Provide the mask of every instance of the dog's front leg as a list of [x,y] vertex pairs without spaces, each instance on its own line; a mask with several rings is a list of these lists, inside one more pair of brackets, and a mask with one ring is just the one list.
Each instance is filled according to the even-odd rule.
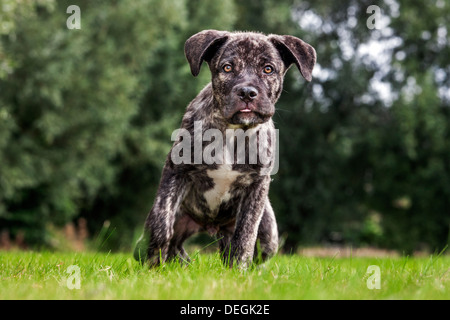
[[230,251],[224,254],[224,260],[230,267],[237,266],[244,269],[252,262],[259,226],[264,210],[269,187],[270,177],[266,176],[254,183],[249,187],[253,189],[243,197],[241,204],[238,208],[235,231],[230,244]]
[[177,175],[174,169],[167,165],[163,169],[160,185],[152,208],[148,215],[145,223],[143,236],[138,240],[134,254],[135,258],[139,261],[144,262],[148,259],[150,266],[155,266],[166,261],[170,243],[174,230],[175,215],[179,212],[180,205],[183,199],[188,186],[183,175]]

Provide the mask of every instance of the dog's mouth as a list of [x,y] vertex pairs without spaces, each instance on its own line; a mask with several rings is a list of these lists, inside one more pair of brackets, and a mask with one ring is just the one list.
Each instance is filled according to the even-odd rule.
[[271,117],[271,115],[265,115],[259,111],[247,105],[246,105],[235,112],[229,120],[229,123],[235,125],[251,127],[268,121]]
[[244,101],[241,99],[234,99],[227,100],[223,109],[222,108],[222,113],[228,124],[233,127],[246,128],[254,127],[258,125],[266,122],[270,120],[275,110],[272,104],[266,99],[257,99],[250,101]]
[[248,107],[246,107],[238,111],[240,113],[247,113],[254,112]]

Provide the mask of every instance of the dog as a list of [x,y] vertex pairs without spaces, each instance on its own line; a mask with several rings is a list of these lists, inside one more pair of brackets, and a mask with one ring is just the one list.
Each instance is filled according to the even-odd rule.
[[[313,47],[297,37],[286,35],[266,35],[254,32],[232,32],[212,30],[205,30],[190,37],[185,44],[185,54],[193,76],[197,76],[204,61],[209,65],[212,77],[211,81],[188,106],[172,148],[166,160],[154,204],[146,219],[143,234],[137,243],[134,255],[137,260],[154,266],[177,257],[183,261],[190,261],[182,243],[195,233],[206,231],[217,237],[223,262],[230,267],[237,266],[245,269],[253,262],[265,261],[278,251],[278,233],[276,219],[268,197],[271,170],[275,161],[274,134],[275,129],[272,119],[277,101],[282,91],[284,75],[291,65],[295,64],[305,79],[311,81],[313,68],[316,61],[316,53]],[[254,141],[268,160],[254,159],[250,141]],[[239,139],[235,132],[244,133],[243,151],[232,144]],[[232,143],[223,152],[219,149],[228,142]],[[209,155],[214,161],[207,161],[202,156]]]

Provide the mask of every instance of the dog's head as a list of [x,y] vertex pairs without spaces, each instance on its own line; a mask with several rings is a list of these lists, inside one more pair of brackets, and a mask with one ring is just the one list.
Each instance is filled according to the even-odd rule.
[[237,32],[233,33],[214,30],[205,30],[190,37],[185,43],[185,54],[194,76],[198,75],[203,61],[208,62],[212,75],[212,83],[214,99],[219,108],[222,115],[229,124],[241,126],[251,126],[268,121],[274,113],[274,106],[281,93],[284,75],[292,64],[296,65],[305,79],[310,81],[312,72],[316,59],[316,54],[314,48],[300,39],[292,36],[268,35],[250,32]]

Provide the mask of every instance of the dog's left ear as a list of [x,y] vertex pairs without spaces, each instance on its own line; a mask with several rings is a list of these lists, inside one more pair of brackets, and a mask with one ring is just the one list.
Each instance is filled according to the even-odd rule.
[[275,46],[279,52],[284,62],[287,70],[292,63],[295,63],[304,78],[308,81],[312,81],[312,71],[314,66],[316,62],[316,52],[313,47],[302,40],[298,38],[288,35],[270,35],[269,39]]
[[190,66],[192,74],[196,76],[199,74],[202,62],[205,61],[209,62],[217,51],[225,42],[229,38],[229,33],[224,31],[210,30],[205,30],[192,36],[186,41],[185,46],[185,54]]

